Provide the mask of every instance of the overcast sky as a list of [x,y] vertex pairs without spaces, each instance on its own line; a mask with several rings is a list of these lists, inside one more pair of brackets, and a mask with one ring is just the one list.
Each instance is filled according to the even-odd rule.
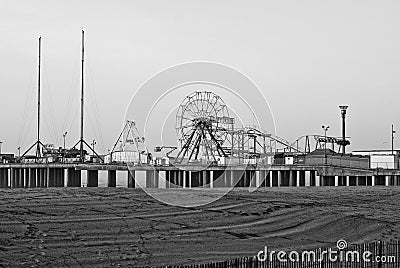
[[400,1],[393,1],[201,1],[15,1],[0,2],[0,88],[1,92],[0,139],[3,143],[2,151],[15,153],[17,147],[25,148],[36,140],[36,106],[37,38],[42,35],[43,90],[42,129],[44,142],[62,146],[62,132],[68,131],[67,147],[78,140],[79,116],[80,42],[81,28],[86,30],[87,74],[86,140],[96,139],[102,152],[111,148],[121,129],[125,111],[132,95],[149,77],[170,66],[192,61],[210,61],[228,65],[242,72],[256,83],[268,100],[275,119],[277,135],[291,141],[304,134],[322,134],[321,125],[330,125],[329,135],[340,135],[340,104],[349,104],[347,133],[352,139],[352,149],[390,148],[390,130],[392,122],[400,130],[400,35]]

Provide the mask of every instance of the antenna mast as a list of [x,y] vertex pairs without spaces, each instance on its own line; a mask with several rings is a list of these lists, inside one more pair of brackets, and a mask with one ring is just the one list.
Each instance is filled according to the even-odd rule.
[[41,157],[40,146],[40,109],[41,89],[41,37],[39,37],[38,59],[38,94],[37,121],[37,141],[36,146],[37,144],[36,153],[36,157]]
[[82,30],[82,49],[81,68],[81,127],[80,146],[80,159],[82,163],[84,160],[83,152],[84,130],[84,30]]
[[80,144],[80,162],[84,162],[85,161],[85,157],[84,144],[92,151],[94,155],[96,155],[103,162],[103,158],[95,152],[94,147],[94,145],[90,146],[84,139],[84,30],[82,30],[82,45],[81,66],[81,118],[80,135],[80,139],[73,147],[75,149],[78,144]]
[[39,46],[38,47],[38,80],[37,89],[38,93],[37,98],[37,141],[30,146],[20,157],[19,155],[18,161],[19,161],[23,158],[24,158],[27,153],[36,146],[36,160],[42,156],[41,147],[41,146],[44,147],[41,141],[40,140],[40,114],[41,94],[41,37],[39,37],[38,42]]

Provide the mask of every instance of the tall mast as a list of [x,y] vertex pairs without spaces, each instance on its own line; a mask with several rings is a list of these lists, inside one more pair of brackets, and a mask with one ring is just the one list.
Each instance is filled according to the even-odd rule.
[[83,145],[84,137],[83,139],[84,131],[84,106],[84,30],[82,30],[82,49],[81,68],[81,128],[80,147],[80,159],[82,163],[84,161],[83,152]]
[[41,156],[40,147],[40,102],[41,96],[40,98],[41,92],[41,37],[39,37],[39,44],[38,63],[38,92],[37,117],[37,143],[36,156],[39,157]]

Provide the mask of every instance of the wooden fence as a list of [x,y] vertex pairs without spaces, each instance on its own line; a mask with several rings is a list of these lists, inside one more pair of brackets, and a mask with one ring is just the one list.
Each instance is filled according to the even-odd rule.
[[[225,267],[232,268],[360,268],[400,268],[400,241],[379,241],[370,243],[351,245],[344,249],[339,251],[336,247],[330,248],[337,251],[336,256],[332,254],[331,260],[328,255],[323,251],[329,252],[329,248],[320,248],[316,250],[311,250],[294,253],[291,251],[287,251],[285,256],[281,256],[286,262],[278,259],[277,253],[273,254],[271,259],[260,261],[257,256],[238,258],[230,260],[217,262],[191,265],[171,266],[167,266],[167,268],[221,268]],[[269,251],[266,256],[272,256]],[[337,256],[336,260],[333,259]]]

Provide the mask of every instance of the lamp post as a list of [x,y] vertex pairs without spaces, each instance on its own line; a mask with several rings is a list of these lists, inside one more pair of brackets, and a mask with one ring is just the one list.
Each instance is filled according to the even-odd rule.
[[325,142],[324,143],[324,152],[325,160],[325,164],[327,164],[327,154],[326,150],[327,136],[327,132],[329,128],[329,126],[322,126],[322,128],[324,131]]
[[63,163],[65,163],[65,159],[66,147],[66,139],[67,133],[66,131],[63,135]]
[[346,142],[345,129],[346,124],[345,123],[346,111],[348,107],[347,105],[343,105],[339,106],[339,107],[341,111],[342,119],[342,153],[344,156],[345,152],[345,146],[349,144]]
[[21,147],[16,148],[18,149],[18,155],[20,159],[20,151]]
[[394,168],[396,168],[396,161],[395,157],[396,158],[394,154],[394,134],[397,132],[394,130],[394,126],[392,123],[391,134],[391,152],[393,156],[394,162]]
[[0,156],[2,154],[1,147],[3,142],[1,140],[0,142]]
[[392,123],[391,136],[391,147],[392,155],[394,155],[394,134],[397,132],[394,130],[394,126]]
[[93,158],[95,156],[94,152],[95,150],[94,146],[97,144],[95,140],[93,140],[92,145],[92,152],[93,150],[92,154],[93,152]]

